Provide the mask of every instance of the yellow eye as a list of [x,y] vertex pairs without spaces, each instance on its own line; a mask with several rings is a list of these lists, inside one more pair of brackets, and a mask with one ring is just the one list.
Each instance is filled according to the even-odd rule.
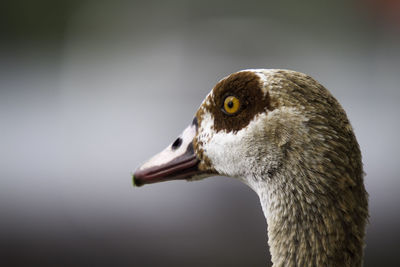
[[226,114],[231,115],[235,114],[239,110],[240,106],[240,102],[239,99],[234,96],[229,96],[225,98],[224,103],[223,110]]

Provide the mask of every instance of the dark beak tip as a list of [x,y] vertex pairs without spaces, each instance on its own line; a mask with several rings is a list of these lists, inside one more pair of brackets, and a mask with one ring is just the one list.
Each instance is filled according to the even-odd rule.
[[135,174],[132,174],[132,183],[133,187],[140,187],[144,185],[142,184],[144,183],[140,182],[140,180],[135,178]]

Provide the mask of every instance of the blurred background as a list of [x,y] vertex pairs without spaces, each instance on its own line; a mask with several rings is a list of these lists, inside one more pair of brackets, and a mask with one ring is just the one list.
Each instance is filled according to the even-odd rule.
[[354,128],[363,153],[366,186],[370,196],[370,223],[368,227],[365,254],[365,266],[398,266],[400,234],[399,154],[400,76],[400,1],[393,0],[281,1],[97,1],[3,0],[0,4],[0,266],[267,266],[271,264],[267,244],[266,223],[256,194],[238,181],[220,176],[193,183],[177,181],[136,188],[131,184],[131,174],[140,163],[172,142],[191,121],[200,103],[218,80],[231,73],[245,68],[288,68],[309,74],[326,86],[345,108]]

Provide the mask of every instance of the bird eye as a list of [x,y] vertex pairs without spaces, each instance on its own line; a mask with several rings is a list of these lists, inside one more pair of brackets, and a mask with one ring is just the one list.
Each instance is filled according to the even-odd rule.
[[240,102],[238,98],[234,96],[227,96],[224,101],[223,110],[227,115],[233,115],[239,111],[240,106]]

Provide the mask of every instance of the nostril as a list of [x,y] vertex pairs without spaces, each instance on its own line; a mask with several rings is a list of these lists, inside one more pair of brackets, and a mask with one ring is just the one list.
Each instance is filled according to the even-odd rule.
[[178,149],[181,145],[182,143],[182,137],[181,139],[180,137],[176,139],[172,145],[171,148],[174,150]]

